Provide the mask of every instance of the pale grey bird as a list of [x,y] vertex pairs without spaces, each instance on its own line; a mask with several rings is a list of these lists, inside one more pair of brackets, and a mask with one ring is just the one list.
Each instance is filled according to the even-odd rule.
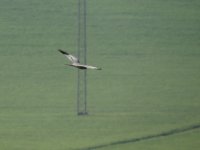
[[67,64],[67,65],[75,67],[79,69],[90,69],[101,70],[101,68],[96,67],[84,64],[80,64],[79,59],[72,55],[60,49],[58,51],[67,57],[71,62],[71,64]]

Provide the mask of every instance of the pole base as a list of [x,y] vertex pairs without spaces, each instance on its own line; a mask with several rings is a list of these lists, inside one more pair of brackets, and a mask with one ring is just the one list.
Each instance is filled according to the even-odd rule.
[[88,112],[79,112],[77,115],[79,116],[88,115]]

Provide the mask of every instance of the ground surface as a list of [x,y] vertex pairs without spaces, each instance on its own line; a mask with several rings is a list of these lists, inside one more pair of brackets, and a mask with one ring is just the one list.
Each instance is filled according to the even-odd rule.
[[[32,1],[22,0],[0,0],[0,7],[0,108],[0,150],[63,150],[80,149],[156,134],[171,130],[200,124],[200,68],[200,31],[200,9],[199,11],[200,1],[196,0],[170,0],[166,1],[160,0],[147,1],[143,0],[88,0],[88,63],[104,68],[102,71],[88,71],[88,105],[89,115],[84,117],[76,117],[76,98],[77,72],[75,68],[66,68],[64,57],[56,51],[59,47],[76,54],[77,46],[77,0],[36,0]],[[199,129],[169,136],[132,143],[103,147],[102,150],[122,149],[127,150],[164,149],[178,150],[199,149]]]

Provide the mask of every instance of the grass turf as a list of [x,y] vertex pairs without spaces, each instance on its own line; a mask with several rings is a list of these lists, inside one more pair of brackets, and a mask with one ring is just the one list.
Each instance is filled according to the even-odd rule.
[[[0,1],[0,28],[1,32],[0,41],[0,62],[1,66],[0,79],[0,149],[7,150],[25,149],[34,150],[66,150],[82,148],[151,134],[199,123],[200,103],[199,83],[200,67],[199,35],[200,13],[199,9],[200,1],[185,1],[172,0],[166,1],[154,0],[150,2],[143,0],[104,0],[98,1],[88,0],[88,63],[103,67],[103,71],[88,71],[88,100],[89,116],[81,117],[76,117],[76,69],[66,68],[64,58],[56,50],[61,47],[76,55],[77,43],[77,0],[58,1],[48,0],[38,1],[15,0],[11,1],[4,0]],[[188,146],[190,140],[196,139],[196,136],[189,136],[182,134],[177,136],[188,140]],[[159,141],[155,144],[168,148],[169,144],[163,144]],[[179,149],[171,143],[170,149]]]

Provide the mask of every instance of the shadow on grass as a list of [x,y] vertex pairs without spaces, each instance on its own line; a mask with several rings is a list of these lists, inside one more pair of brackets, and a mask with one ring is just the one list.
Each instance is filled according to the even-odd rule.
[[169,136],[176,134],[177,134],[193,130],[198,129],[200,128],[200,124],[195,124],[197,125],[192,125],[184,128],[180,128],[174,129],[167,131],[156,134],[149,135],[141,137],[129,139],[127,140],[118,141],[110,143],[94,146],[89,147],[80,149],[76,149],[79,150],[93,150],[107,147],[112,146],[119,145],[123,144],[132,143],[148,140],[162,137]]

